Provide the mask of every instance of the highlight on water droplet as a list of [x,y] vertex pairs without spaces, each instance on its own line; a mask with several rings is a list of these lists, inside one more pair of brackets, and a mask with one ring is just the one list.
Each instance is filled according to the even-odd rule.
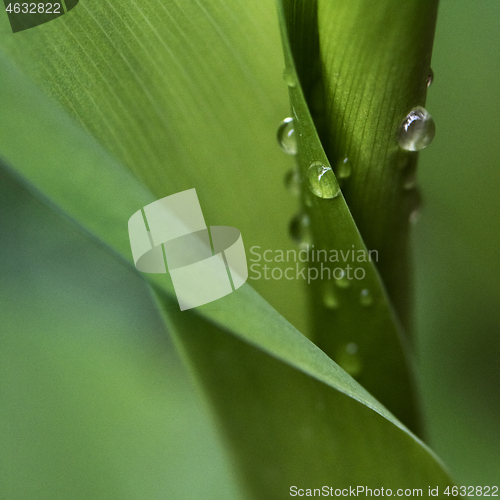
[[337,352],[337,355],[335,356],[335,360],[339,366],[343,369],[349,374],[354,377],[360,374],[362,367],[362,363],[359,355],[357,343],[350,342],[341,347]]
[[427,79],[426,78],[427,87],[431,87],[429,86],[433,83],[434,77],[434,73],[432,69],[433,68],[429,68],[429,73]]
[[365,306],[369,306],[373,304],[373,297],[371,293],[368,289],[362,289],[360,293],[360,301],[361,305]]
[[292,88],[296,86],[296,79],[294,70],[290,67],[286,67],[283,72],[283,78],[285,82],[288,86]]
[[339,178],[344,179],[350,177],[352,169],[351,167],[351,163],[348,157],[345,157],[345,158],[339,161],[337,165],[337,174]]
[[293,118],[287,116],[279,126],[277,132],[277,136],[278,142],[283,151],[288,154],[293,155],[297,154],[297,146],[295,132],[294,127]]
[[318,161],[311,164],[308,170],[307,175],[310,189],[317,197],[325,199],[332,199],[339,195],[340,191],[339,185],[331,168]]
[[312,245],[312,234],[310,226],[310,221],[309,216],[305,213],[299,213],[293,217],[290,223],[289,228],[289,232],[290,236],[295,243],[302,249],[306,249]]
[[334,289],[331,283],[327,281],[323,284],[322,297],[324,306],[329,309],[336,309],[339,307],[339,303],[338,298]]
[[435,124],[432,117],[425,108],[418,106],[411,110],[402,122],[398,131],[398,144],[404,149],[410,151],[418,151],[428,146],[433,140],[435,133]]
[[345,270],[341,268],[337,268],[333,270],[333,275],[335,282],[335,283],[339,288],[343,288],[344,289],[349,287],[350,285],[350,281]]
[[290,193],[296,196],[300,194],[300,189],[301,179],[300,174],[297,168],[292,168],[285,174],[284,178],[284,182],[285,186]]

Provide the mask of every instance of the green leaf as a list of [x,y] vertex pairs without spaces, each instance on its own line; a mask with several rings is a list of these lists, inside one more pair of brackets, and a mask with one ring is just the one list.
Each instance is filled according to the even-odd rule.
[[[364,366],[360,369],[357,363],[352,367],[359,382],[415,431],[419,427],[406,335],[399,322],[408,326],[407,302],[408,274],[408,202],[418,195],[415,189],[404,192],[401,178],[415,167],[416,155],[401,150],[396,141],[396,132],[410,101],[420,105],[424,94],[423,68],[428,70],[435,14],[430,2],[425,3],[427,11],[411,2],[395,9],[392,3],[372,5],[362,3],[356,8],[341,2],[306,2],[292,0],[279,2],[285,55],[293,84],[289,88],[298,145],[298,161],[303,182],[302,197],[303,210],[310,220],[315,248],[340,253],[340,263],[329,264],[328,273],[359,271],[348,290],[313,281],[311,307],[315,326],[314,341],[338,363],[353,364],[351,350],[356,348]],[[332,167],[339,177],[342,193],[331,200],[312,195],[308,186],[308,169],[316,162]],[[346,157],[353,173],[345,179],[339,171]],[[373,249],[375,261],[359,263],[358,258],[367,259]],[[323,263],[310,264],[322,275]],[[385,96],[394,94],[398,88],[398,99],[389,100]],[[425,33],[420,32],[427,21],[432,23]],[[412,17],[425,16],[412,26]],[[325,307],[325,294],[334,305]],[[381,32],[390,30],[390,36],[383,38]],[[408,84],[418,73],[418,83]],[[401,80],[401,72],[410,72]],[[417,43],[417,36],[427,43]],[[359,55],[374,52],[370,57]],[[377,46],[377,38],[384,40]],[[342,263],[342,255],[349,255]]]
[[0,169],[0,232],[3,241],[0,250],[0,314],[2,321],[0,332],[0,473],[1,497],[16,500],[43,498],[54,500],[83,499],[186,499],[199,498],[232,500],[240,497],[224,447],[214,427],[211,416],[203,404],[157,313],[142,279],[110,255],[107,249],[89,242],[88,236],[49,209],[6,174]]
[[[290,161],[280,150],[276,141],[276,128],[287,111],[286,88],[281,76],[283,64],[275,6],[270,2],[241,3],[241,8],[218,2],[205,6],[203,2],[138,2],[126,1],[82,3],[61,18],[16,36],[0,34],[1,50],[86,128],[109,153],[126,167],[158,198],[195,187],[203,209],[209,215],[208,224],[234,226],[240,230],[247,250],[255,245],[263,249],[294,249],[286,228],[298,204],[283,187],[283,177]],[[305,288],[299,280],[251,280],[256,289],[297,327],[307,333]],[[257,197],[267,202],[254,203]]]
[[[4,110],[0,124],[0,152],[5,183],[17,184],[72,223],[90,240],[132,270],[126,223],[131,214],[154,199],[196,185],[203,206],[213,223],[224,223],[241,228],[247,247],[253,231],[269,243],[284,242],[287,234],[276,236],[274,223],[282,225],[288,214],[280,214],[271,207],[291,206],[277,188],[275,170],[269,167],[278,157],[269,145],[275,105],[269,105],[277,88],[261,54],[269,45],[267,35],[276,21],[265,2],[255,4],[242,14],[215,3],[211,8],[195,4],[158,9],[157,3],[143,2],[140,10],[131,2],[82,5],[62,18],[34,30],[14,44],[10,38],[2,48],[72,112],[71,118],[49,101],[2,55],[0,59],[0,100]],[[372,396],[286,320],[248,284],[223,300],[183,313],[177,309],[171,284],[165,276],[147,275],[159,298],[165,322],[189,370],[193,371],[215,415],[227,447],[252,496],[275,498],[288,494],[291,484],[331,484],[336,487],[360,483],[377,487],[423,487],[450,484],[446,472],[431,452]],[[202,433],[208,415],[201,412],[191,425]],[[216,68],[229,68],[217,82],[214,78]],[[121,451],[112,442],[107,449],[110,456]],[[220,488],[235,491],[228,477]],[[75,117],[95,138],[74,124]],[[179,61],[193,60],[188,71]],[[218,455],[216,469],[221,472],[223,459]],[[73,466],[68,474],[80,473]],[[252,218],[242,217],[252,209]]]
[[[137,491],[138,499],[148,490],[153,495],[175,494],[177,498],[193,498],[198,494],[191,484],[192,468],[185,469],[179,457],[202,469],[194,473],[206,498],[237,497],[226,463],[213,439],[209,414],[192,395],[192,391],[172,353],[155,360],[150,343],[160,341],[137,335],[124,345],[122,322],[129,323],[130,310],[141,306],[134,297],[115,299],[125,301],[110,315],[106,278],[132,291],[132,278],[115,264],[106,249],[92,247],[79,226],[77,233],[47,210],[3,168],[2,176],[2,208],[7,224],[1,229],[13,239],[13,247],[23,249],[13,263],[2,257],[5,279],[1,285],[16,307],[2,311],[9,327],[3,331],[2,342],[5,346],[1,395],[10,431],[2,438],[9,474],[3,482],[14,498],[42,489],[52,498],[83,497],[90,486],[93,498],[107,498],[109,490]],[[239,489],[247,489],[253,498],[280,497],[294,484],[329,484],[342,489],[358,483],[371,488],[427,488],[429,483],[442,489],[451,482],[438,459],[382,406],[325,355],[254,294],[251,298],[231,293],[225,312],[255,318],[260,330],[229,331],[201,318],[198,314],[181,312],[173,299],[159,291],[167,329],[204,390],[219,420],[229,456],[235,457],[235,469],[244,480]],[[16,270],[35,265],[41,271],[29,293],[31,315],[25,314],[25,290],[31,282],[29,274],[19,279]],[[151,481],[142,485],[144,468],[137,468],[135,453],[151,462],[155,469],[147,471]],[[118,462],[111,460],[104,479],[94,463],[114,454],[122,456]],[[28,446],[28,440],[41,441],[52,454],[50,460]],[[76,275],[71,270],[76,248],[79,261],[89,260]],[[53,308],[65,311],[54,329]],[[146,441],[136,427],[151,425]],[[159,440],[167,448],[158,452],[153,444]],[[64,400],[65,410],[61,415],[56,398]],[[79,477],[82,467],[86,472],[85,483]],[[91,312],[92,324],[83,320]],[[208,452],[211,462],[207,465],[204,454]],[[163,467],[170,471],[165,482]],[[35,394],[41,392],[46,405]],[[129,467],[134,473],[122,476]],[[199,437],[194,449],[193,435]],[[75,421],[80,431],[75,435]]]

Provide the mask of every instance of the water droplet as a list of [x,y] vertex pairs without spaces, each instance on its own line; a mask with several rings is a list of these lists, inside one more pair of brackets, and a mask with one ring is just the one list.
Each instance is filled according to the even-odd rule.
[[335,359],[338,365],[353,377],[360,374],[362,367],[361,359],[358,352],[358,348],[357,344],[351,342],[345,345],[338,350],[337,355]]
[[304,202],[307,207],[312,207],[313,203],[313,198],[310,193],[309,191],[306,191],[304,195]]
[[310,190],[317,196],[324,199],[330,199],[339,195],[340,191],[338,183],[331,168],[320,162],[315,162],[310,165],[307,173]]
[[419,189],[415,189],[407,193],[412,197],[410,198],[411,202],[411,210],[409,216],[409,222],[414,225],[419,220],[421,212],[422,200],[421,194]]
[[368,289],[362,289],[360,293],[360,303],[364,306],[369,306],[373,304],[373,297],[371,293]]
[[297,152],[297,146],[294,128],[293,119],[287,116],[279,126],[277,132],[277,136],[278,142],[284,152],[291,155],[295,155]]
[[432,68],[429,68],[429,74],[426,80],[427,86],[428,88],[433,82],[434,78],[434,74]]
[[411,224],[415,224],[417,223],[419,219],[421,214],[420,209],[420,207],[415,207],[410,213],[409,217],[409,221]]
[[416,173],[415,169],[413,169],[407,173],[404,178],[403,184],[403,188],[406,190],[410,190],[414,188],[416,185]]
[[285,186],[291,194],[296,195],[300,195],[300,188],[301,180],[299,171],[295,168],[291,169],[285,174],[284,181]]
[[322,297],[324,306],[329,309],[336,309],[340,306],[335,291],[330,282],[326,282],[323,286],[323,293]]
[[337,163],[337,174],[339,178],[343,179],[348,178],[351,174],[352,169],[351,167],[351,163],[347,157]]
[[401,124],[398,133],[398,141],[400,146],[404,149],[410,151],[417,151],[423,149],[429,145],[433,139],[435,134],[435,124],[431,115],[422,107],[419,106],[412,109]]
[[349,280],[346,272],[344,269],[336,268],[333,273],[336,285],[340,288],[344,289],[349,287],[350,285],[350,280]]
[[289,230],[290,235],[292,239],[297,245],[303,249],[307,249],[312,243],[312,235],[310,225],[310,220],[308,215],[304,213],[300,213],[293,217],[290,223]]
[[296,79],[295,74],[293,69],[289,67],[286,67],[283,72],[283,78],[285,82],[288,86],[292,88],[296,86]]

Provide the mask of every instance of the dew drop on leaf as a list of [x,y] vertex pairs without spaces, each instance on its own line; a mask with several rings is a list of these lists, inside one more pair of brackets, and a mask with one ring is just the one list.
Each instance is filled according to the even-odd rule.
[[412,224],[416,224],[418,221],[420,217],[420,207],[415,207],[410,213],[409,218],[409,222]]
[[335,360],[340,367],[353,377],[360,374],[362,368],[362,364],[361,359],[358,352],[358,348],[357,344],[351,342],[341,347],[338,351]]
[[277,132],[277,136],[278,142],[283,151],[288,154],[293,155],[297,154],[297,146],[293,122],[293,118],[287,116],[279,126]]
[[296,86],[296,79],[295,74],[292,68],[288,67],[286,67],[283,72],[283,78],[285,82],[288,86],[292,88]]
[[325,282],[323,286],[322,294],[322,298],[324,306],[329,309],[337,309],[339,306],[339,302],[334,289],[330,282]]
[[337,165],[337,174],[339,178],[344,179],[350,177],[352,169],[351,167],[351,163],[349,160],[349,158],[345,157],[345,158],[339,161]]
[[413,170],[407,172],[404,177],[403,184],[403,188],[406,190],[410,190],[414,188],[415,188],[417,180],[416,177],[416,173],[414,169],[411,169]]
[[334,271],[334,276],[336,285],[340,288],[348,288],[350,285],[350,281],[345,270],[341,269],[341,273],[337,270]]
[[285,186],[290,193],[294,195],[300,195],[300,182],[301,184],[300,174],[297,168],[290,169],[285,175],[284,181]]
[[371,293],[368,289],[362,289],[360,293],[360,301],[361,305],[365,306],[369,306],[373,304],[373,297]]
[[313,203],[313,198],[310,193],[309,191],[306,191],[304,195],[304,202],[307,207],[312,207]]
[[414,224],[419,220],[421,212],[422,202],[422,198],[419,189],[415,189],[409,192],[412,197],[411,206],[411,210],[409,216],[409,223]]
[[431,115],[422,107],[419,106],[412,109],[401,123],[398,133],[398,144],[404,149],[410,151],[418,151],[428,146],[433,140],[435,133],[435,124]]
[[304,213],[299,213],[293,217],[291,221],[289,226],[289,230],[290,236],[295,243],[301,248],[306,249],[312,244],[312,235],[310,225],[310,220],[308,215]]
[[315,162],[310,165],[307,175],[310,189],[318,198],[329,199],[334,198],[339,195],[340,191],[338,183],[332,170],[329,166],[325,166],[322,162]]

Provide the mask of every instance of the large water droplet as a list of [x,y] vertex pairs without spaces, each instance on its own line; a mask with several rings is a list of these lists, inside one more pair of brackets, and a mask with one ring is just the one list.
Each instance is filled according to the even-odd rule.
[[307,249],[312,243],[312,235],[310,225],[310,220],[308,215],[304,213],[300,213],[293,217],[290,223],[289,230],[290,235],[293,241],[303,249]]
[[331,168],[320,162],[315,162],[310,165],[307,174],[310,190],[317,196],[324,199],[330,199],[339,195],[340,191],[338,183]]
[[435,134],[435,124],[431,115],[422,107],[419,106],[412,109],[405,118],[401,124],[398,133],[398,141],[400,146],[404,149],[410,151],[417,151],[423,149],[429,145],[433,139]]
[[371,293],[368,289],[362,289],[360,293],[360,301],[361,305],[365,306],[369,306],[373,304],[373,297]]
[[283,78],[285,82],[288,86],[292,88],[296,86],[296,79],[295,74],[293,69],[289,67],[286,67],[283,72]]
[[339,349],[335,358],[337,364],[352,376],[359,375],[362,369],[362,364],[361,359],[358,352],[358,348],[357,344],[351,342],[343,346]]
[[339,178],[343,179],[348,178],[351,174],[352,169],[351,167],[351,163],[347,157],[338,162],[337,167],[337,174]]
[[334,289],[330,282],[325,282],[323,286],[322,297],[324,306],[329,309],[337,309],[339,306],[339,302]]
[[429,74],[426,80],[427,86],[428,88],[433,82],[434,78],[434,74],[432,68],[429,69]]
[[295,168],[291,169],[285,174],[284,181],[285,186],[291,194],[296,195],[300,195],[300,188],[301,180],[299,171]]
[[279,126],[277,132],[277,136],[278,142],[284,152],[291,155],[295,155],[297,152],[297,146],[294,128],[293,118],[287,116]]

